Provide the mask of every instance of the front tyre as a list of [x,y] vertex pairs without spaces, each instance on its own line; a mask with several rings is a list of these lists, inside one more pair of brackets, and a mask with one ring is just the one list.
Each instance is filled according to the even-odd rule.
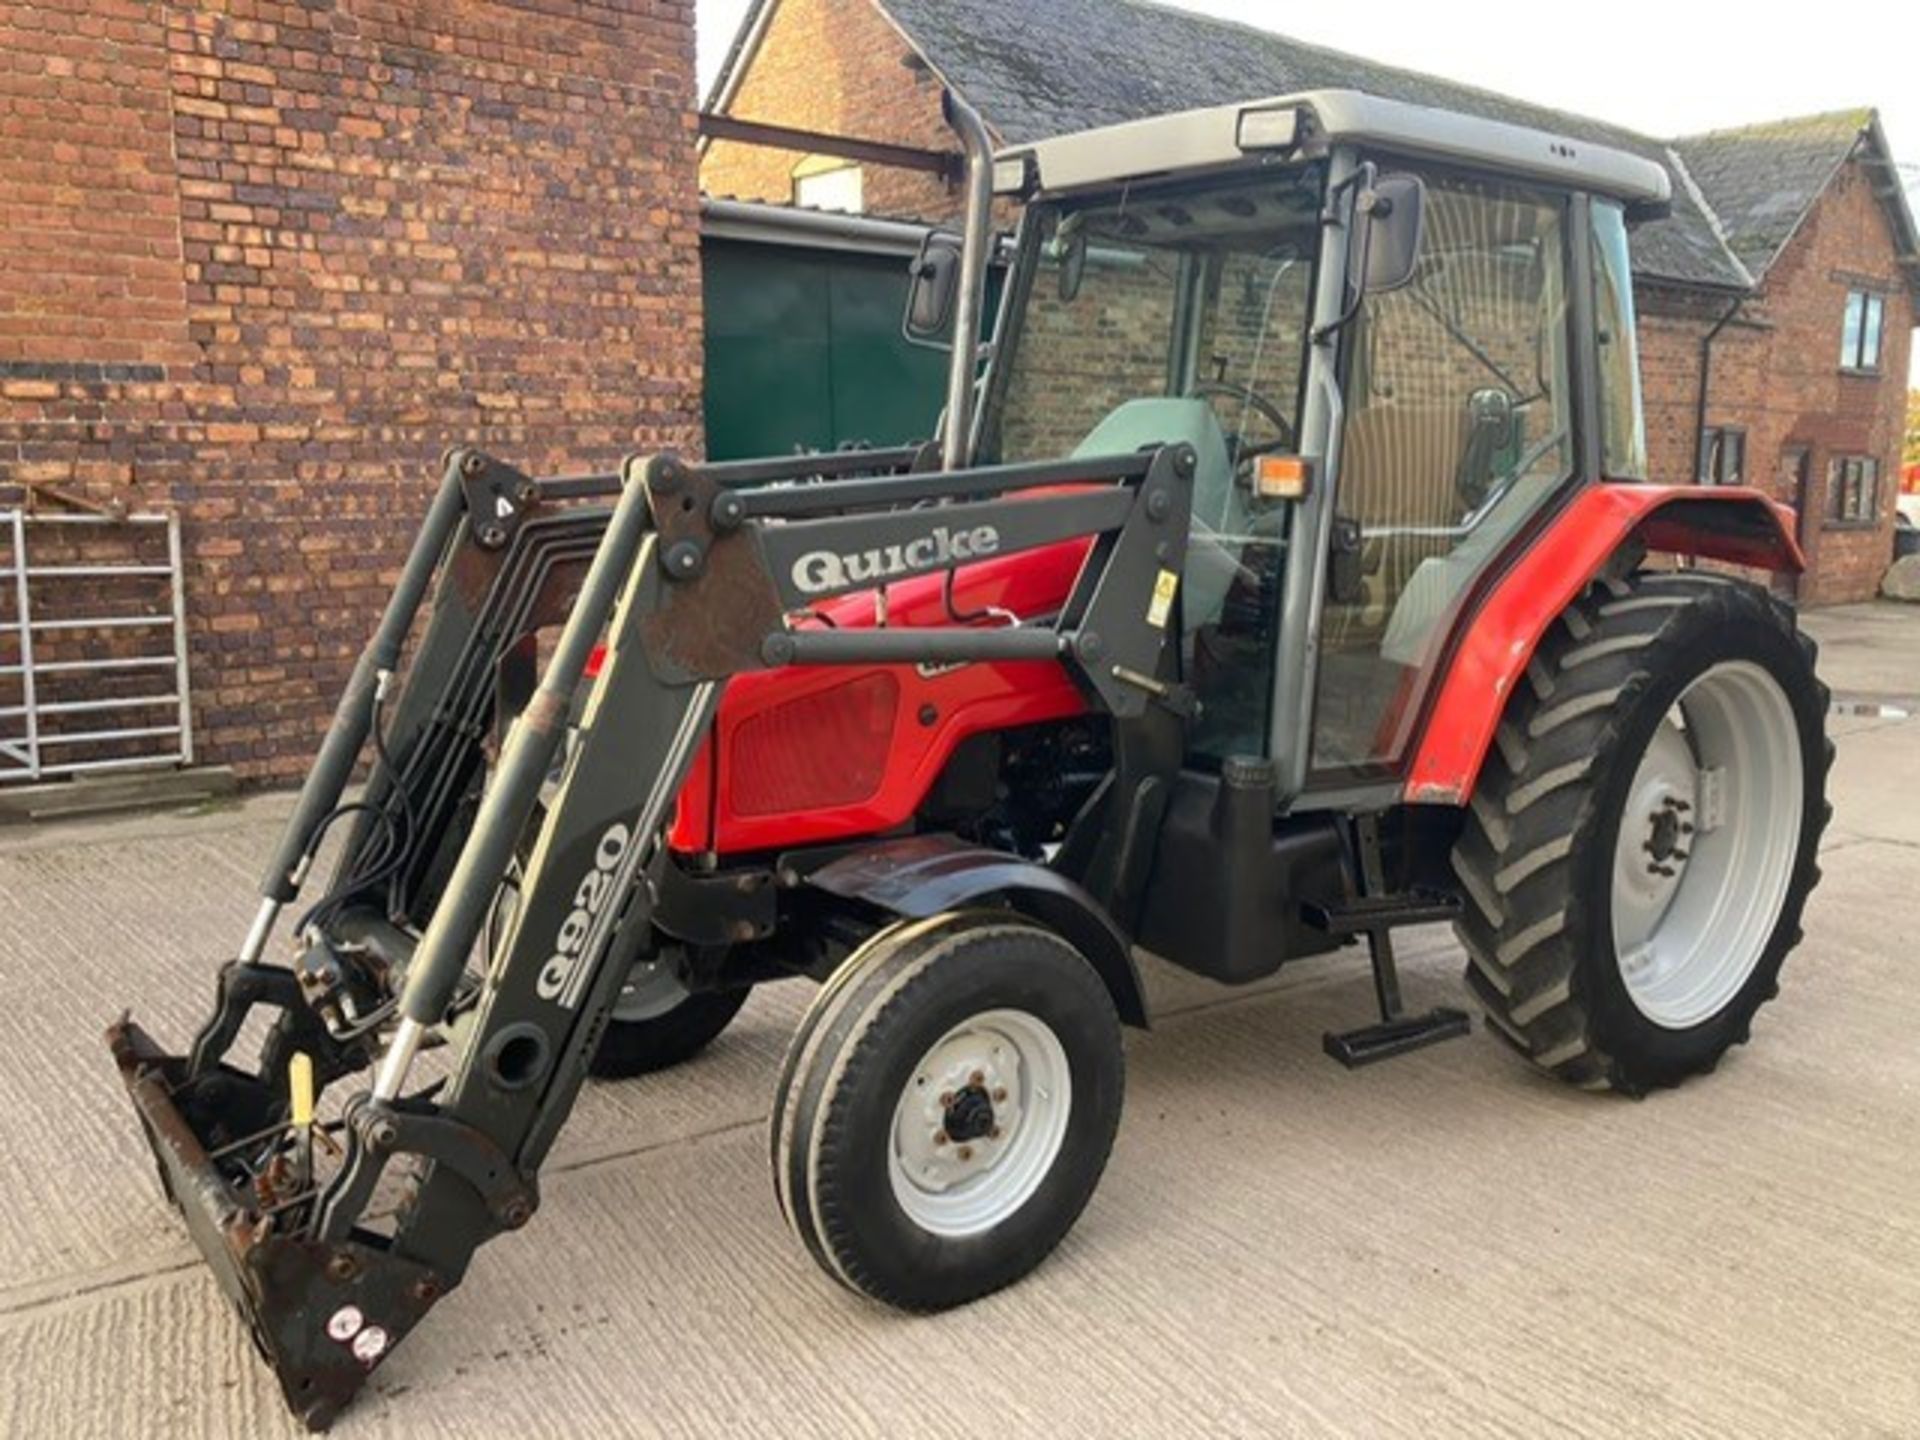
[[774,1162],[782,1209],[821,1268],[857,1292],[912,1311],[945,1309],[1003,1287],[1038,1265],[1072,1226],[1098,1183],[1116,1132],[1124,1087],[1119,1021],[1105,985],[1078,952],[1050,931],[993,917],[942,919],[883,932],[843,964],[796,1037],[775,1109]]
[[1638,1094],[1711,1070],[1730,1046],[1746,1041],[1754,1013],[1774,995],[1781,963],[1800,939],[1803,904],[1819,877],[1816,847],[1829,814],[1824,783],[1832,752],[1823,730],[1828,694],[1815,675],[1813,643],[1796,632],[1791,612],[1753,585],[1701,572],[1663,572],[1599,582],[1557,620],[1508,706],[1453,860],[1468,901],[1458,932],[1470,958],[1468,979],[1495,1030],[1538,1066],[1577,1084]]
[[690,991],[668,959],[634,962],[613,1008],[605,1030],[588,1066],[594,1078],[619,1079],[655,1072],[683,1063],[701,1051],[725,1029],[744,1004],[752,987],[705,991]]

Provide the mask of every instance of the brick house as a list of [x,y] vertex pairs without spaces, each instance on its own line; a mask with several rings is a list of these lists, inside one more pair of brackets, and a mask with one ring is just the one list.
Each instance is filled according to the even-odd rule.
[[[1129,0],[755,0],[725,61],[706,108],[743,119],[935,148],[952,145],[939,117],[940,88],[951,85],[978,107],[1000,142],[1013,143],[1183,108],[1319,87],[1347,87],[1574,135],[1635,152],[1666,166],[1673,178],[1672,216],[1637,229],[1633,242],[1650,453],[1654,476],[1746,481],[1797,507],[1810,568],[1797,587],[1801,603],[1847,602],[1872,596],[1889,559],[1910,339],[1920,297],[1920,243],[1874,112],[1862,109],[1666,141],[1228,22]],[[703,152],[700,183],[707,193],[944,219],[956,213],[956,196],[935,177],[874,169],[852,174],[844,163],[714,140]]]
[[[181,511],[192,676],[201,756],[257,780],[298,774],[403,554],[447,444],[470,440],[547,471],[609,466],[631,450],[699,444],[700,320],[697,197],[692,165],[693,0],[0,0],[0,506],[33,481]],[[7,621],[0,612],[0,662],[16,660]],[[18,701],[0,684],[0,713]]]

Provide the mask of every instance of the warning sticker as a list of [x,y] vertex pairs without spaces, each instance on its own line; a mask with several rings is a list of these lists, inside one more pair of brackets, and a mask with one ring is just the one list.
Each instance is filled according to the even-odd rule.
[[1159,629],[1164,629],[1178,586],[1178,575],[1172,571],[1163,569],[1158,572],[1147,614],[1148,623]]

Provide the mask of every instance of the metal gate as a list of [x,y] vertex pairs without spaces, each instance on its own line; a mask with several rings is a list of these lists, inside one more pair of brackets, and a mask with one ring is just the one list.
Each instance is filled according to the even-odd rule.
[[30,512],[0,507],[0,783],[193,762],[179,520],[176,514],[101,515]]

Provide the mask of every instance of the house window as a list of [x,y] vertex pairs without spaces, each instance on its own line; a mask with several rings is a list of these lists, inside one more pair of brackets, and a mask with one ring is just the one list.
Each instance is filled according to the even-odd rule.
[[1856,456],[1839,456],[1830,462],[1826,515],[1829,524],[1872,526],[1879,520],[1878,484],[1879,466],[1876,458]]
[[863,182],[861,166],[831,156],[810,156],[794,168],[792,175],[792,201],[797,205],[815,209],[855,214],[863,212]]
[[1879,368],[1881,340],[1884,320],[1884,296],[1857,290],[1848,293],[1844,318],[1840,368],[1852,371],[1874,372]]
[[1744,470],[1746,435],[1744,429],[1720,427],[1703,430],[1701,434],[1698,482],[1702,484],[1738,485],[1744,483]]

